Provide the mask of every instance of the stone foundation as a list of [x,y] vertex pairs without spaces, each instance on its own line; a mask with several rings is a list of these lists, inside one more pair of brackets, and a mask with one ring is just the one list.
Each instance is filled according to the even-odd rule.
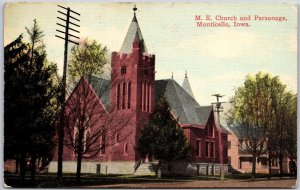
[[[198,163],[178,162],[174,162],[169,164],[162,164],[162,175],[183,175],[187,176],[204,175],[220,175],[220,164],[204,163]],[[139,172],[135,173],[134,168],[135,162],[118,161],[106,162],[95,162],[89,161],[91,162],[82,162],[82,166],[81,171],[82,173],[101,174],[132,174],[139,175]],[[76,161],[64,161],[63,164],[63,173],[76,173]],[[57,172],[57,161],[52,161],[49,166],[48,172],[53,173]],[[153,163],[143,163],[140,167],[146,164],[149,165],[149,164],[154,166],[148,168],[154,168],[150,171],[153,175],[153,172],[157,173],[157,162]],[[228,172],[228,164],[224,164],[224,173],[227,174]],[[147,171],[143,171],[140,175],[141,175]]]
[[[124,162],[82,162],[81,171],[81,173],[103,174],[133,174],[134,172],[134,167],[135,163],[133,162],[128,162],[122,161]],[[76,161],[64,161],[63,164],[63,173],[76,173],[77,164]],[[57,161],[52,161],[49,165],[48,172],[53,173],[57,172]]]
[[[204,163],[197,163],[179,162],[174,162],[176,163],[164,164],[162,168],[162,173],[166,175],[183,175],[187,176],[206,175],[220,175],[220,164]],[[228,164],[224,164],[224,174],[228,174]]]

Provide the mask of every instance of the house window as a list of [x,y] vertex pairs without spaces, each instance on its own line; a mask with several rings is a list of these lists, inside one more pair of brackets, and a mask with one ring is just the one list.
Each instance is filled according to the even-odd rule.
[[231,149],[231,141],[228,141],[228,149]]
[[121,69],[121,73],[122,75],[126,74],[126,66],[122,66]]
[[272,161],[272,167],[278,167],[278,162],[277,158],[273,158]]
[[125,101],[126,87],[126,83],[123,83],[123,87],[122,96],[122,109],[125,109],[125,104],[126,106]]
[[196,149],[197,153],[197,157],[198,155],[200,158],[201,154],[201,140],[197,140]]
[[210,149],[211,147],[210,155],[211,153],[210,157],[214,158],[215,156],[215,143],[213,142],[211,142],[211,146]]
[[118,83],[117,88],[117,109],[120,109],[120,83]]
[[128,103],[127,108],[130,109],[130,108],[131,104],[130,106],[131,100],[131,82],[129,82],[128,85]]
[[207,140],[206,145],[206,157],[209,157],[209,142]]
[[239,160],[239,169],[242,169],[242,161],[240,157]]

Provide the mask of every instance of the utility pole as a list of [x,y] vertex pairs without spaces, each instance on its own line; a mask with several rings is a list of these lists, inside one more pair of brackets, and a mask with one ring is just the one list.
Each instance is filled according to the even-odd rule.
[[216,105],[215,106],[214,112],[217,112],[218,121],[219,129],[218,133],[219,145],[219,150],[220,166],[220,177],[221,181],[224,181],[224,171],[223,154],[223,147],[221,131],[222,132],[220,121],[220,112],[224,111],[223,110],[223,107],[220,105],[223,103],[227,103],[225,102],[220,102],[219,99],[220,98],[224,96],[225,95],[216,94],[211,95],[214,96],[217,98],[217,102],[212,103],[212,105]]
[[[60,101],[61,105],[62,106],[58,131],[58,155],[57,174],[57,178],[60,183],[62,178],[63,158],[63,146],[64,136],[65,114],[65,107],[66,85],[66,74],[67,68],[68,46],[68,42],[70,42],[74,44],[79,45],[79,43],[74,41],[70,39],[70,37],[78,39],[80,38],[72,34],[70,34],[70,30],[79,33],[79,31],[74,29],[70,27],[70,24],[76,27],[80,27],[79,25],[74,23],[75,21],[80,22],[80,20],[70,15],[72,13],[76,14],[76,15],[80,16],[80,14],[72,10],[68,7],[68,8],[58,5],[57,6],[67,11],[66,13],[59,11],[57,12],[61,14],[66,18],[56,17],[66,23],[63,24],[57,23],[56,24],[66,29],[64,31],[56,29],[56,31],[61,33],[64,34],[64,38],[58,35],[54,35],[57,37],[64,40],[65,41],[64,48],[64,60],[63,73],[61,91],[62,92]],[[73,23],[69,20],[72,19]]]

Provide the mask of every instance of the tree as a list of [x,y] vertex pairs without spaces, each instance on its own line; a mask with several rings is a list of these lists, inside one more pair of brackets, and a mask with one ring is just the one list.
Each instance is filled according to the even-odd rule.
[[133,114],[126,117],[123,116],[124,112],[109,112],[103,107],[94,91],[90,86],[92,81],[88,81],[83,76],[75,88],[70,95],[65,105],[65,124],[66,128],[65,133],[65,140],[64,144],[73,151],[77,159],[76,180],[79,184],[80,182],[82,160],[94,157],[100,153],[105,155],[106,151],[106,148],[119,142],[126,138],[128,134],[121,135],[116,140],[116,134],[124,128],[131,120]]
[[83,75],[86,79],[88,79],[92,76],[98,76],[104,72],[103,68],[104,68],[108,61],[107,56],[107,48],[102,45],[95,40],[90,40],[86,38],[82,41],[81,41],[79,46],[74,46],[71,50],[70,60],[69,63],[70,63],[69,67],[70,81],[71,83],[76,84]]
[[[284,149],[288,136],[286,135],[290,125],[287,123],[293,118],[287,115],[289,107],[287,103],[290,99],[291,95],[286,90],[286,86],[281,83],[278,77],[272,77],[268,74],[259,72],[254,76],[247,76],[243,86],[238,88],[235,93],[235,95],[232,99],[232,106],[229,112],[228,122],[232,124],[239,125],[243,128],[242,134],[244,143],[239,144],[251,154],[252,154],[252,178],[255,178],[256,160],[261,154],[268,153],[269,169],[269,173],[271,173],[271,162],[273,158],[279,157],[281,164],[284,153]],[[280,167],[282,171],[282,163]]]
[[4,95],[4,153],[4,159],[16,159],[16,166],[17,174],[19,171],[19,162],[21,165],[20,179],[22,180],[24,175],[25,167],[25,163],[26,154],[25,149],[27,146],[27,141],[21,143],[22,135],[26,136],[27,131],[23,124],[22,124],[24,119],[22,115],[22,111],[23,103],[20,99],[20,92],[23,88],[21,77],[17,77],[22,74],[22,70],[19,69],[21,64],[24,63],[29,62],[29,57],[27,53],[29,47],[22,41],[23,37],[21,34],[16,40],[7,45],[4,49],[4,65],[5,71],[4,76],[5,80]]
[[[103,73],[103,69],[107,61],[107,48],[98,43],[97,41],[84,39],[78,46],[71,49],[69,72],[72,84],[68,86],[67,90],[70,95],[65,105],[66,107],[65,115],[66,133],[65,145],[73,150],[77,158],[76,181],[80,182],[82,159],[91,158],[98,154],[100,151],[105,154],[105,148],[116,143],[115,136],[131,119],[134,114],[126,117],[122,117],[122,112],[116,112],[112,106],[107,110],[100,104],[97,96],[91,88],[91,84],[95,78],[95,75],[99,75]],[[111,86],[97,86],[99,91],[107,90]],[[126,135],[118,137],[118,142],[124,139]],[[77,84],[73,91],[72,85],[76,83]],[[121,120],[115,118],[124,118]]]
[[5,92],[5,119],[5,126],[9,131],[13,130],[13,135],[9,132],[5,134],[7,138],[12,138],[19,147],[14,153],[20,163],[20,173],[21,183],[24,179],[27,159],[30,159],[31,167],[31,177],[33,181],[36,170],[36,164],[37,160],[47,163],[52,157],[51,153],[53,148],[53,122],[55,113],[56,95],[56,87],[54,83],[53,78],[56,72],[56,65],[49,63],[46,59],[46,53],[44,49],[44,45],[42,39],[43,35],[35,19],[34,24],[31,29],[26,28],[29,35],[30,44],[26,44],[22,42],[22,34],[17,40],[5,47]]
[[179,126],[178,121],[172,114],[170,111],[170,107],[165,97],[161,97],[159,101],[155,105],[154,110],[150,117],[149,125],[143,128],[140,133],[136,150],[139,154],[141,158],[145,158],[147,155],[154,156],[154,160],[155,159],[159,161],[158,168],[158,177],[160,177],[161,162],[167,162],[186,159],[189,157],[189,148],[184,135],[182,128]]
[[[296,137],[295,139],[297,120],[296,113],[297,107],[296,109],[297,101],[296,96],[291,93],[286,91],[286,87],[283,85],[272,85],[275,87],[272,91],[271,112],[270,123],[272,124],[269,129],[268,142],[270,145],[268,146],[269,154],[274,157],[279,159],[280,176],[283,174],[283,158],[288,155],[292,163],[296,152]],[[279,84],[279,79],[274,77],[275,84]],[[269,169],[271,169],[270,164],[269,165]]]

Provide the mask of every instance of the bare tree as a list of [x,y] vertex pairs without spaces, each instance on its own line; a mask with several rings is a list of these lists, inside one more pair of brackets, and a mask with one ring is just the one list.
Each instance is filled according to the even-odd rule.
[[[72,149],[77,158],[77,163],[76,180],[80,182],[81,167],[82,159],[85,158],[93,158],[101,152],[101,154],[106,154],[105,149],[110,146],[123,140],[129,134],[120,133],[121,130],[129,124],[134,113],[129,115],[111,108],[108,111],[103,104],[99,100],[90,83],[86,78],[82,77],[66,102],[66,111],[65,115],[66,131],[65,145]],[[100,88],[111,88],[108,86],[104,86]]]

